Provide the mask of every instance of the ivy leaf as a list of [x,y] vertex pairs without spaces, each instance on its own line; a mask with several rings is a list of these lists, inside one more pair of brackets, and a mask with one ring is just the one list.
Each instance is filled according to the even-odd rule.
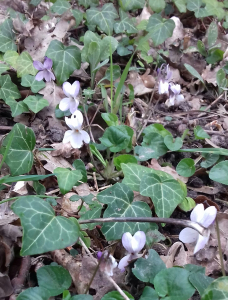
[[18,116],[19,115],[25,112],[28,112],[29,110],[27,106],[23,101],[18,101],[20,102],[15,101],[13,98],[9,97],[5,102],[6,104],[10,106],[12,113],[12,117]]
[[45,84],[43,80],[39,81],[38,82],[35,78],[35,76],[30,75],[26,74],[28,75],[23,75],[22,78],[21,85],[25,87],[31,87],[31,91],[34,93],[38,93],[38,91],[39,91],[45,87]]
[[71,11],[73,15],[73,16],[75,19],[76,23],[76,27],[79,26],[79,25],[83,19],[83,15],[81,11],[76,9],[72,9],[72,11]]
[[159,297],[156,292],[152,287],[146,286],[144,289],[142,294],[139,300],[159,300]]
[[158,1],[150,0],[149,1],[149,5],[153,12],[154,11],[156,13],[160,13],[165,7],[166,6],[166,2],[163,0]]
[[17,63],[16,63],[19,56],[19,54],[15,51],[11,50],[7,50],[9,51],[6,51],[3,57],[4,61],[15,69],[17,68]]
[[21,98],[21,95],[19,91],[18,90],[17,86],[14,83],[13,84],[9,75],[2,75],[4,76],[0,76],[0,98],[4,100],[5,101],[9,98],[17,99]]
[[37,113],[45,107],[49,106],[49,102],[45,99],[38,95],[31,95],[29,96],[22,101],[29,107],[29,109],[35,113]]
[[202,18],[207,16],[208,15],[206,9],[201,7],[203,3],[202,4],[202,0],[188,0],[187,3],[187,9],[194,12],[195,13],[195,17],[198,18]]
[[113,162],[113,163],[119,172],[121,169],[121,164],[123,163],[127,164],[128,163],[133,163],[137,164],[137,159],[132,155],[127,154],[124,154],[120,155],[116,157],[114,157]]
[[65,46],[60,42],[56,40],[52,40],[46,52],[46,56],[52,59],[53,61],[53,67],[56,77],[59,82],[59,84],[61,84],[66,81],[75,70],[76,69],[80,69],[81,65],[81,57],[80,50],[75,46]]
[[61,15],[68,10],[71,6],[69,2],[64,0],[58,0],[52,5],[51,9],[53,12],[58,14]]
[[33,154],[32,152],[35,146],[36,141],[35,139],[35,135],[32,129],[29,128],[22,124],[19,123],[15,125],[11,131],[3,141],[2,146],[0,150],[1,154],[4,154],[8,141],[13,133],[14,136],[5,160],[6,164],[9,166],[12,176],[20,175],[28,172],[31,170],[33,163]]
[[87,10],[86,13],[89,24],[98,26],[100,29],[100,30],[104,31],[107,35],[111,35],[113,33],[113,29],[114,19],[118,18],[118,15],[116,10],[113,4],[111,3],[106,3],[108,4],[104,4],[101,9],[100,9],[93,7]]
[[164,171],[159,171],[146,167],[142,166],[137,164],[131,163],[126,164],[122,163],[121,166],[122,169],[124,174],[124,178],[122,182],[132,189],[134,191],[138,191],[139,193],[140,188],[140,184],[142,179],[145,174],[156,174],[158,175],[165,180],[166,179],[173,179],[173,177],[167,173],[163,172]]
[[38,269],[36,273],[39,287],[46,289],[50,297],[51,296],[56,296],[62,293],[62,292],[70,287],[72,280],[70,275],[68,271],[61,266],[54,266],[48,265],[42,267]]
[[34,67],[33,65],[33,61],[31,57],[28,52],[25,51],[21,53],[21,54],[18,58],[16,62],[16,66],[17,72],[18,77],[22,77],[22,76],[27,74],[36,75],[37,71]]
[[1,52],[5,52],[9,50],[17,50],[17,47],[14,41],[15,37],[15,33],[13,31],[13,24],[12,20],[8,19],[7,18],[0,26],[0,50]]
[[[116,184],[102,192],[97,195],[97,198],[99,202],[107,204],[108,206],[104,213],[104,218],[111,217],[151,217],[151,211],[147,203],[138,201],[133,202],[134,195],[133,191],[129,189],[129,187],[124,184],[120,183],[116,183]],[[124,232],[129,232],[132,234],[140,230],[145,231],[149,228],[149,224],[136,222],[136,223],[128,222],[121,223],[119,222],[113,223],[105,223],[102,227],[102,231],[105,236],[107,240],[121,239]]]
[[137,9],[139,9],[143,8],[145,4],[145,0],[119,0],[119,4],[122,9],[126,11]]
[[140,195],[151,197],[155,207],[156,214],[160,217],[168,218],[173,212],[177,206],[179,204],[183,201],[184,197],[184,193],[182,188],[180,184],[176,180],[172,179],[165,179],[165,180],[156,174],[146,174],[141,178],[140,189]]
[[22,243],[21,256],[39,254],[51,251],[58,249],[62,249],[76,242],[78,238],[79,233],[78,228],[73,221],[64,217],[59,216],[55,217],[55,212],[49,204],[40,198],[36,196],[25,196],[20,198],[13,203],[11,207],[14,213],[20,217],[23,230],[23,236]]
[[0,75],[4,72],[10,68],[10,67],[5,64],[0,64]]
[[70,170],[65,168],[61,168],[59,167],[54,170],[54,173],[57,177],[58,182],[60,190],[63,195],[70,191],[75,184],[81,179],[82,175],[80,171],[78,170]]
[[163,262],[156,251],[152,249],[149,250],[149,255],[147,259],[143,258],[139,258],[136,262],[134,267],[132,270],[133,274],[140,280],[143,282],[148,282],[153,284],[154,283],[154,279],[155,277],[161,270],[166,269],[165,263]]
[[[99,205],[90,210],[85,213],[80,217],[79,221],[89,219],[100,218],[102,209],[102,207],[99,203]],[[92,223],[88,224],[82,224],[80,225],[81,229],[86,230],[84,229],[88,229],[90,230],[94,229],[95,226],[99,224],[96,223]]]
[[35,6],[39,5],[42,0],[31,0],[30,3],[31,4]]
[[160,14],[153,14],[149,19],[149,20],[146,31],[147,30],[149,32],[149,36],[151,37],[153,41],[155,46],[157,46],[164,42],[166,39],[172,36],[175,25],[174,21],[170,19],[168,20],[163,20],[163,19]]
[[120,21],[116,22],[114,25],[114,29],[117,34],[126,32],[130,34],[139,32],[138,31],[136,27],[135,27],[133,22],[128,14],[121,9],[119,9]]
[[86,8],[90,7],[91,6],[97,6],[99,4],[99,0],[78,0],[79,5],[81,5],[85,7]]
[[174,0],[174,2],[177,7],[179,11],[179,12],[184,13],[186,12],[186,1],[184,0]]
[[226,275],[225,277],[221,277],[213,281],[207,288],[204,292],[201,299],[204,300],[224,300],[228,298],[227,283],[228,285],[228,278]]

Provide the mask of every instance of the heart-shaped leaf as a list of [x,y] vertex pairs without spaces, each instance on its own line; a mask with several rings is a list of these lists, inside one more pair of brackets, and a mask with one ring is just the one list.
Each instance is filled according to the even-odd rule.
[[16,66],[17,72],[18,77],[22,77],[22,76],[27,74],[36,75],[37,71],[34,67],[33,65],[33,61],[29,53],[25,51],[21,53],[21,54],[18,58],[16,62]]
[[40,287],[46,289],[49,294],[49,296],[56,296],[62,293],[62,292],[70,287],[72,280],[70,275],[68,271],[61,266],[55,266],[47,265],[49,266],[44,266],[38,269],[36,273],[39,286]]
[[217,162],[220,156],[219,154],[202,154],[202,156],[206,159],[200,163],[202,164],[200,164],[202,168],[208,168],[210,167]]
[[38,82],[35,78],[35,76],[29,75],[24,75],[23,77],[22,75],[21,85],[25,87],[31,87],[31,91],[34,93],[36,93],[45,87],[45,84],[43,80],[39,81]]
[[141,294],[140,300],[159,300],[159,297],[157,293],[152,287],[146,286],[143,291],[142,296]]
[[4,72],[10,68],[10,67],[5,64],[0,64],[0,75]]
[[47,252],[52,251],[58,249],[62,249],[76,242],[78,238],[79,233],[78,228],[73,221],[64,217],[58,216],[56,217],[53,209],[48,203],[36,196],[25,196],[20,198],[12,204],[11,209],[20,217],[23,230],[23,234],[21,254],[22,256],[38,254]]
[[59,167],[54,170],[54,173],[57,177],[58,182],[60,190],[62,194],[65,194],[71,190],[73,186],[75,186],[77,183],[82,177],[82,175],[80,171],[78,170],[71,170],[64,168]]
[[184,13],[186,12],[186,1],[184,0],[175,0],[173,1],[177,7],[179,11],[179,12]]
[[119,4],[122,9],[126,11],[130,10],[139,9],[143,8],[145,4],[145,0],[119,0]]
[[168,149],[172,151],[176,151],[180,149],[181,148],[183,144],[183,140],[179,137],[178,136],[175,140],[171,135],[167,135],[166,137],[165,135],[164,142]]
[[143,130],[143,134],[146,136],[153,132],[153,133],[157,133],[164,137],[167,135],[172,135],[167,129],[166,130],[162,124],[152,124],[148,126]]
[[184,193],[182,188],[178,181],[171,179],[165,179],[165,180],[156,174],[145,174],[142,178],[140,185],[140,195],[151,197],[155,207],[155,211],[158,216],[166,218],[170,216],[173,212],[177,206],[179,204],[183,201],[184,197]]
[[35,113],[37,113],[44,108],[44,107],[49,106],[49,102],[45,99],[38,95],[31,95],[29,96],[22,101],[29,107],[29,109]]
[[118,118],[116,114],[110,113],[102,113],[101,116],[105,122],[106,122],[108,126],[113,126],[118,125]]
[[152,173],[156,174],[164,179],[173,179],[173,177],[167,173],[163,172],[164,171],[159,171],[146,167],[136,164],[132,163],[124,164],[123,162],[121,165],[123,173],[124,173],[124,178],[122,182],[132,189],[134,191],[138,191],[139,193],[140,188],[140,184],[142,179],[145,174],[152,174]]
[[197,125],[194,129],[194,134],[196,139],[203,139],[207,138],[210,139],[210,136],[205,132],[201,126]]
[[0,76],[0,98],[6,101],[9,98],[17,99],[21,98],[21,95],[19,91],[18,90],[17,86],[14,83],[13,84],[9,75],[2,75],[4,76]]
[[193,159],[189,158],[183,158],[178,164],[176,168],[177,173],[181,176],[188,177],[192,176],[195,172],[195,163]]
[[226,276],[222,277],[221,277],[213,281],[207,288],[204,292],[201,299],[204,300],[224,300],[228,299],[228,290],[227,292],[228,277]]
[[17,47],[14,41],[15,39],[15,34],[13,30],[14,29],[12,20],[10,19],[6,19],[0,26],[0,50],[1,52],[5,52],[9,50],[17,50]]
[[[89,219],[100,218],[102,209],[102,207],[99,203],[98,205],[85,213],[80,217],[79,221]],[[94,229],[95,226],[99,224],[96,223],[92,223],[88,224],[83,224],[80,226],[82,230],[88,229],[90,230]]]
[[86,11],[87,19],[89,23],[89,24],[98,26],[98,27],[108,35],[111,35],[113,31],[113,29],[114,19],[118,18],[118,15],[116,10],[113,4],[111,3],[107,3],[103,5],[101,9],[94,7],[91,8]]
[[10,106],[12,113],[12,117],[14,117],[23,113],[24,112],[28,112],[29,110],[26,104],[22,101],[18,101],[18,102],[13,99],[14,98],[9,97],[5,102],[6,102],[6,104]]
[[0,151],[4,155],[8,141],[11,137],[12,133],[14,135],[13,139],[5,160],[6,164],[8,165],[13,176],[20,175],[28,172],[31,170],[33,163],[33,154],[32,152],[34,148],[36,140],[35,139],[35,135],[32,129],[29,128],[22,124],[19,123],[15,125],[11,131],[3,141]]
[[65,0],[58,0],[52,5],[51,9],[52,11],[60,15],[61,15],[68,10],[71,6],[69,2]]
[[126,32],[130,34],[135,33],[139,32],[138,31],[133,22],[127,13],[125,12],[121,9],[119,9],[120,21],[116,22],[114,25],[114,29],[117,34]]
[[4,61],[15,69],[18,67],[16,67],[17,65],[16,63],[19,56],[19,54],[15,51],[11,50],[7,50],[9,51],[6,51],[3,57]]
[[150,0],[149,1],[149,5],[153,12],[154,11],[156,13],[160,13],[165,7],[166,6],[166,2],[163,0],[158,1]]
[[149,36],[151,37],[153,41],[155,46],[156,46],[162,43],[168,38],[172,36],[175,25],[174,21],[170,19],[164,21],[161,16],[160,14],[153,14],[149,19],[149,20],[146,31],[147,30],[149,32]]
[[76,27],[79,26],[79,25],[83,19],[83,15],[81,11],[77,9],[72,9],[71,11],[75,19],[76,23]]
[[209,177],[210,179],[223,184],[228,185],[228,161],[223,161],[217,164],[211,169],[209,173]]
[[192,285],[196,288],[201,296],[202,296],[206,288],[212,283],[214,279],[205,275],[203,272],[203,274],[200,272],[191,272],[191,274],[189,276],[189,280]]
[[[148,205],[144,202],[137,201],[133,202],[134,195],[132,190],[131,190],[124,184],[120,183],[116,183],[116,184],[102,192],[97,195],[97,198],[99,202],[107,204],[108,206],[104,213],[104,218],[109,217],[151,217],[151,211]],[[121,239],[124,232],[129,232],[133,235],[137,230],[146,231],[149,227],[149,223],[138,223],[140,222],[132,223],[123,222],[125,223],[115,222],[117,223],[105,223],[102,227],[102,231],[105,236],[107,240]]]
[[25,290],[17,296],[17,300],[29,300],[33,299],[40,300],[48,300],[50,297],[48,293],[47,294],[47,290],[39,287],[35,287],[33,288],[29,288]]
[[132,155],[126,154],[122,154],[124,155],[120,155],[116,157],[114,157],[113,162],[118,171],[122,170],[121,169],[121,164],[123,163],[127,164],[128,163],[133,163],[137,164],[137,159]]
[[53,61],[53,66],[54,72],[58,81],[60,85],[61,84],[69,78],[71,74],[76,70],[74,69],[80,69],[81,65],[81,57],[80,50],[75,46],[65,46],[60,42],[56,40],[52,40],[46,52],[46,56],[52,59]]

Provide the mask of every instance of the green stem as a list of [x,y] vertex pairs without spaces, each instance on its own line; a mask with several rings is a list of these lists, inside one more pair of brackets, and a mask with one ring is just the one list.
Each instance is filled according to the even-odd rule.
[[218,220],[216,215],[216,230],[218,243],[218,247],[220,259],[221,267],[223,276],[226,276],[225,271],[223,259],[222,249],[221,247],[221,243],[220,234]]

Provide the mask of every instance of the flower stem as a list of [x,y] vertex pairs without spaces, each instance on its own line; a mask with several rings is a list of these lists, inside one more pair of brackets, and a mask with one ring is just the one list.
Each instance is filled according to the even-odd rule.
[[226,276],[225,271],[223,259],[222,249],[221,247],[221,243],[220,234],[218,220],[216,215],[216,230],[218,243],[218,247],[220,259],[221,267],[223,276]]
[[113,284],[116,289],[121,295],[125,300],[130,300],[127,296],[121,289],[113,279],[111,276],[110,278],[107,274],[106,278]]

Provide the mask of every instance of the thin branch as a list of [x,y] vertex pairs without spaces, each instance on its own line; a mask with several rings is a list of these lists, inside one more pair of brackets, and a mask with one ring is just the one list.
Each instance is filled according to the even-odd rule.
[[114,218],[100,218],[85,220],[78,220],[79,224],[97,223],[116,222],[142,222],[161,223],[165,223],[178,225],[186,227],[189,227],[195,230],[200,234],[203,235],[207,234],[208,230],[199,224],[198,223],[187,220],[177,220],[172,218],[168,218],[148,217],[132,217],[118,218],[112,217]]
[[221,266],[223,276],[226,276],[224,265],[223,256],[222,252],[221,243],[220,234],[218,220],[216,216],[216,229],[218,244],[219,253]]
[[112,277],[106,276],[107,279],[113,284],[116,289],[122,296],[125,300],[130,300],[127,296],[121,289],[113,279]]

